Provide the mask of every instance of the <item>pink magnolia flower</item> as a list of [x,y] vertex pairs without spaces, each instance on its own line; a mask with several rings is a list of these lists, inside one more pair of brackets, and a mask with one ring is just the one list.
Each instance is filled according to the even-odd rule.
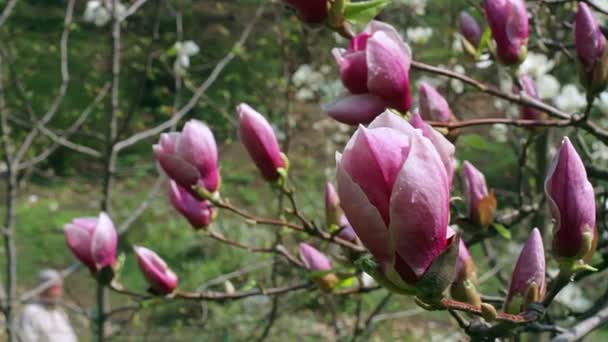
[[530,302],[538,302],[542,300],[546,292],[545,275],[545,260],[543,243],[541,235],[537,228],[534,228],[531,233],[521,252],[512,274],[510,285],[505,304],[505,310],[510,313],[516,314],[522,312]]
[[[372,21],[363,32],[353,38],[347,50],[336,49],[332,51],[339,67],[343,84],[353,95],[344,97],[332,104],[325,107],[325,111],[331,116],[342,122],[352,124],[369,122],[386,108],[392,108],[404,112],[410,108],[411,102],[409,71],[411,60],[411,51],[394,28],[388,24]],[[355,114],[347,114],[345,109],[354,110]],[[365,108],[359,108],[364,102],[369,102]]]
[[191,195],[190,193],[175,182],[171,180],[169,187],[169,198],[174,208],[183,216],[187,219],[194,229],[199,229],[207,227],[213,220],[216,214],[216,210],[208,200],[200,200]]
[[242,103],[237,108],[239,119],[239,135],[246,149],[265,179],[272,182],[278,180],[280,176],[278,170],[286,168],[286,161],[282,154],[276,137],[272,128],[268,122],[262,115],[246,104]]
[[454,239],[446,237],[449,212],[449,180],[440,156],[430,140],[408,123],[390,112],[386,112],[373,121],[368,128],[360,126],[347,144],[342,155],[336,155],[339,198],[348,199],[342,202],[342,207],[357,235],[374,257],[387,276],[405,287],[423,277],[435,259],[446,250]]
[[186,189],[191,190],[193,186],[197,185],[212,193],[218,189],[220,184],[220,178],[219,174],[217,146],[212,132],[205,124],[197,120],[190,120],[185,125],[181,133],[174,132],[161,134],[159,143],[153,146],[155,156],[160,165],[170,178]]
[[508,65],[519,64],[524,60],[527,53],[527,43],[529,32],[529,20],[524,0],[484,0],[484,11],[494,39],[496,43],[496,50],[498,58],[503,64]]
[[586,171],[583,162],[568,138],[564,137],[559,150],[552,163],[545,181],[545,191],[555,223],[553,242],[553,252],[557,257],[580,259],[591,250],[590,244],[595,238],[596,209],[593,185],[588,181]]
[[155,293],[162,295],[166,295],[174,292],[178,285],[178,278],[176,274],[170,270],[164,260],[158,256],[155,252],[147,248],[139,246],[133,246],[134,250],[137,256],[137,262],[140,269],[146,280]]
[[294,7],[297,11],[302,21],[310,23],[319,23],[325,20],[328,15],[328,4],[327,0],[286,0],[287,3]]
[[493,222],[496,205],[496,201],[493,193],[488,192],[485,177],[482,173],[469,162],[465,160],[461,174],[463,193],[467,206],[469,219],[474,222],[483,226],[486,226]]
[[118,241],[117,233],[111,220],[105,212],[101,212],[97,218],[91,217],[76,218],[64,226],[64,231],[67,243],[73,254],[94,274],[106,267],[113,267],[116,262],[117,241]]

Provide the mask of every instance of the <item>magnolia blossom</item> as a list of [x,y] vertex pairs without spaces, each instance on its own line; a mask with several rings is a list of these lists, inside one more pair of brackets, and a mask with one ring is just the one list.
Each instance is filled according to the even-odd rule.
[[416,289],[432,296],[443,291],[449,284],[455,265],[456,254],[452,260],[439,257],[445,253],[457,250],[458,245],[452,248],[454,237],[448,237],[449,199],[449,178],[439,153],[433,143],[418,130],[394,114],[385,112],[372,122],[368,128],[360,126],[346,146],[342,155],[337,155],[337,168],[338,190],[344,212],[361,241],[368,248],[385,275],[395,287],[412,292],[412,286],[425,276],[431,265],[437,261],[442,265],[435,268],[448,273],[446,284],[435,282],[432,288]]
[[524,0],[485,0],[483,4],[486,17],[492,33],[493,38],[496,44],[496,52],[499,60],[506,65],[513,65],[522,62],[526,55],[527,51],[527,43],[529,32],[528,16]]
[[114,225],[110,218],[105,212],[101,212],[98,217],[85,217],[73,219],[72,221],[64,226],[64,230],[65,236],[68,246],[76,257],[94,274],[107,267],[113,267],[116,262],[116,253],[118,238]]
[[[88,0],[83,17],[84,22],[92,23],[97,26],[103,26],[109,22],[112,18],[113,4],[113,0]],[[126,8],[120,1],[116,1],[116,13],[118,18],[122,18],[126,12]]]
[[410,107],[411,103],[409,72],[412,56],[409,46],[405,44],[395,28],[382,22],[372,21],[363,32],[353,38],[350,43],[348,49],[333,49],[332,52],[339,67],[341,78],[344,85],[351,93],[323,107],[324,111],[338,121],[349,124],[367,124],[387,108],[392,108],[405,113]]
[[178,282],[178,277],[174,272],[170,270],[165,261],[161,258],[153,251],[147,248],[139,246],[133,246],[134,250],[137,256],[137,262],[140,270],[154,292],[161,295],[166,295],[172,293],[177,288]]
[[189,40],[184,42],[176,42],[173,47],[176,54],[176,58],[174,64],[174,70],[177,72],[182,72],[189,68],[190,64],[190,57],[195,55],[199,53],[200,49],[198,45],[192,40]]

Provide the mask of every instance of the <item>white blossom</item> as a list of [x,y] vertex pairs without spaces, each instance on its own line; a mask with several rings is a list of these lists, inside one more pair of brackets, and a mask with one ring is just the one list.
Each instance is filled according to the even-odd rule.
[[555,105],[562,110],[568,112],[574,112],[583,108],[586,104],[586,98],[584,94],[573,84],[566,84],[561,90],[561,91],[554,101]]
[[479,58],[479,59],[476,63],[476,67],[479,69],[484,69],[488,68],[493,65],[493,61],[490,55],[491,54],[482,54]]
[[492,138],[498,142],[503,143],[507,141],[507,135],[508,129],[506,125],[498,124],[494,124],[491,129],[489,133]]
[[600,93],[595,102],[595,106],[599,108],[603,115],[608,115],[608,91],[603,91],[605,92]]
[[549,99],[553,98],[558,95],[560,88],[560,84],[558,80],[553,76],[549,74],[544,74],[537,77],[535,81],[539,97],[542,99]]
[[[450,80],[450,85],[453,91],[458,94],[462,93],[464,90],[464,86],[463,82],[457,79],[454,78]],[[456,73],[463,74],[463,76],[466,72],[465,68],[461,65],[455,65],[452,70],[456,72]]]
[[424,15],[425,13],[426,8],[427,0],[398,0],[398,2],[409,7],[409,8],[414,14],[419,15]]
[[176,59],[174,65],[174,70],[178,73],[183,73],[190,65],[190,57],[195,55],[199,53],[200,49],[198,45],[193,41],[189,40],[184,42],[176,42],[173,47],[175,51],[176,55]]
[[520,65],[519,70],[519,74],[527,74],[534,78],[538,78],[539,76],[547,74],[555,65],[555,61],[549,59],[546,55],[542,54],[538,54],[533,52],[529,52],[524,62]]
[[408,28],[406,32],[407,40],[413,43],[418,44],[426,44],[431,37],[433,33],[433,29],[429,27],[414,27],[412,28]]
[[[85,22],[92,23],[97,26],[103,26],[109,22],[112,18],[113,5],[111,0],[89,0],[87,3],[84,14],[83,15],[83,19]],[[127,9],[121,2],[117,1],[116,4],[116,13],[119,18],[125,15]]]

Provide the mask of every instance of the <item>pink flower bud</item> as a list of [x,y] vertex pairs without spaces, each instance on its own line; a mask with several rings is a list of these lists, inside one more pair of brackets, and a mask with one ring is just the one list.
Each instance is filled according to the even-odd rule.
[[[411,51],[393,27],[373,20],[362,33],[353,38],[347,50],[334,49],[333,53],[340,70],[342,80],[346,88],[354,94],[372,94],[384,100],[386,106],[404,112],[410,108],[411,102],[409,79],[409,71],[411,60]],[[375,110],[375,115],[357,115],[368,118],[377,116],[380,112]]]
[[593,15],[587,4],[580,2],[578,5],[578,10],[576,16],[574,33],[575,35],[575,45],[578,58],[582,66],[582,70],[581,79],[584,86],[592,93],[603,90],[607,82],[606,73],[601,66],[607,62],[602,60],[604,60],[606,40],[600,28],[598,21]]
[[449,245],[446,233],[449,214],[449,184],[447,175],[439,154],[429,139],[425,138],[422,133],[394,114],[386,111],[370,124],[369,128],[360,126],[348,143],[342,155],[337,155],[338,192],[341,199],[349,199],[342,202],[342,207],[355,232],[383,269],[397,272],[402,282],[413,283],[425,274],[430,265]]
[[527,52],[527,43],[529,32],[528,16],[525,4],[523,0],[484,0],[484,11],[494,39],[496,43],[496,50],[498,58],[503,64],[508,65],[519,64],[525,59]]
[[216,214],[216,210],[208,200],[199,200],[190,194],[190,193],[175,182],[171,180],[169,188],[169,198],[174,208],[183,216],[187,219],[194,229],[199,229],[207,227],[212,221]]
[[532,302],[540,302],[544,296],[546,291],[545,276],[545,258],[542,238],[537,228],[534,228],[531,233],[522,250],[512,274],[510,285],[505,304],[505,310],[510,313],[517,314],[525,310],[527,305]]
[[590,72],[603,55],[606,42],[604,35],[602,34],[598,20],[594,17],[592,12],[586,3],[578,3],[578,9],[576,16],[574,32],[575,36],[575,42],[577,55],[584,67],[585,71]]
[[493,193],[489,193],[486,184],[485,176],[469,162],[465,160],[461,174],[463,193],[467,205],[468,215],[470,220],[482,226],[488,226],[493,220],[496,207],[496,201]]
[[[517,92],[522,92],[535,99],[539,99],[538,93],[534,82],[530,76],[526,74],[524,74],[519,77],[519,82],[524,89],[520,89],[516,84],[514,91]],[[537,109],[532,107],[522,106],[521,111],[521,118],[525,120],[537,120],[542,119],[544,113]]]
[[439,93],[436,89],[425,83],[421,83],[419,87],[419,108],[421,117],[425,120],[443,122],[448,122],[452,119],[453,115],[446,100]]
[[596,210],[594,190],[587,178],[587,174],[583,162],[568,138],[564,137],[561,146],[552,163],[545,181],[545,191],[555,223],[553,241],[553,252],[557,257],[581,259],[589,251],[591,242],[595,237]]
[[105,267],[112,267],[116,264],[117,233],[111,220],[105,212],[101,212],[97,218],[87,217],[74,219],[69,223],[64,226],[64,230],[67,243],[73,254],[94,274]]
[[195,120],[191,120],[186,123],[181,133],[167,133],[161,134],[159,144],[153,146],[154,154],[160,165],[170,178],[189,191],[195,185],[201,186],[208,192],[215,192],[219,187],[220,179],[218,165],[218,156],[216,143],[212,132],[206,125],[199,121]]
[[364,94],[348,95],[339,98],[331,103],[322,105],[322,110],[335,120],[342,123],[350,125],[368,124],[385,110],[387,106],[386,101],[379,97],[368,93]]
[[468,279],[475,283],[477,282],[476,267],[471,256],[469,251],[466,245],[462,239],[460,241],[459,252],[456,267],[456,280],[461,281]]
[[410,119],[410,123],[413,127],[421,130],[424,136],[431,140],[432,143],[437,150],[440,156],[447,173],[450,186],[451,186],[453,180],[455,147],[447,138],[424,121],[418,113],[413,113]]
[[477,21],[466,11],[462,11],[460,14],[460,31],[463,36],[469,43],[475,47],[478,47],[482,35],[482,31]]
[[268,181],[275,181],[279,179],[280,175],[278,170],[286,167],[286,162],[282,154],[276,137],[272,128],[268,122],[262,115],[246,104],[242,103],[237,108],[239,119],[239,132],[242,142],[264,178]]
[[325,189],[325,203],[326,223],[328,227],[333,226],[331,225],[340,226],[343,212],[340,206],[340,201],[338,195],[335,190],[332,184],[328,182]]
[[286,0],[287,3],[294,7],[297,11],[302,21],[310,23],[319,23],[325,20],[328,15],[328,5],[327,0]]
[[357,237],[356,233],[348,221],[349,220],[345,217],[347,216],[342,216],[341,225],[341,229],[338,235],[341,238],[347,241],[353,242],[357,242],[358,237]]
[[300,251],[300,257],[306,268],[312,271],[326,271],[332,269],[331,262],[328,257],[310,245],[306,243],[300,243],[299,247]]
[[155,252],[147,248],[139,246],[133,246],[134,250],[137,256],[137,262],[140,270],[153,291],[160,295],[167,295],[175,291],[178,285],[178,278],[176,274],[170,270],[164,260],[158,256]]

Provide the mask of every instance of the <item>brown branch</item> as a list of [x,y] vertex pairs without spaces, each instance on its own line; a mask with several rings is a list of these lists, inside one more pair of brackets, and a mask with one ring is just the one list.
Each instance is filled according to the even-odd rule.
[[[294,291],[312,289],[316,286],[312,283],[308,282],[299,284],[277,288],[269,288],[267,289],[261,288],[248,291],[228,293],[227,292],[211,291],[187,292],[178,290],[174,294],[170,295],[170,298],[199,301],[217,301],[236,300],[256,296],[271,296],[278,295]],[[151,295],[138,293],[127,289],[121,285],[114,282],[109,287],[112,291],[142,300],[153,298],[154,296]]]
[[[502,312],[497,312],[495,320],[499,322],[503,322],[515,324],[525,324],[533,322],[538,319],[538,315],[532,312],[528,313],[524,313],[515,315]],[[482,316],[482,312],[481,309],[473,305],[466,303],[457,301],[450,299],[445,298],[441,300],[441,302],[445,309],[449,309],[453,310],[466,312],[478,316]]]
[[608,321],[608,307],[605,307],[589,318],[582,321],[578,323],[569,329],[565,332],[557,336],[550,341],[554,342],[562,342],[579,341],[588,334],[600,326],[604,324]]
[[452,130],[467,127],[486,125],[501,124],[522,127],[545,127],[549,126],[562,127],[573,125],[571,120],[526,120],[520,119],[498,118],[481,118],[479,119],[475,119],[453,122],[443,122],[429,121],[428,123],[435,127],[444,127]]

